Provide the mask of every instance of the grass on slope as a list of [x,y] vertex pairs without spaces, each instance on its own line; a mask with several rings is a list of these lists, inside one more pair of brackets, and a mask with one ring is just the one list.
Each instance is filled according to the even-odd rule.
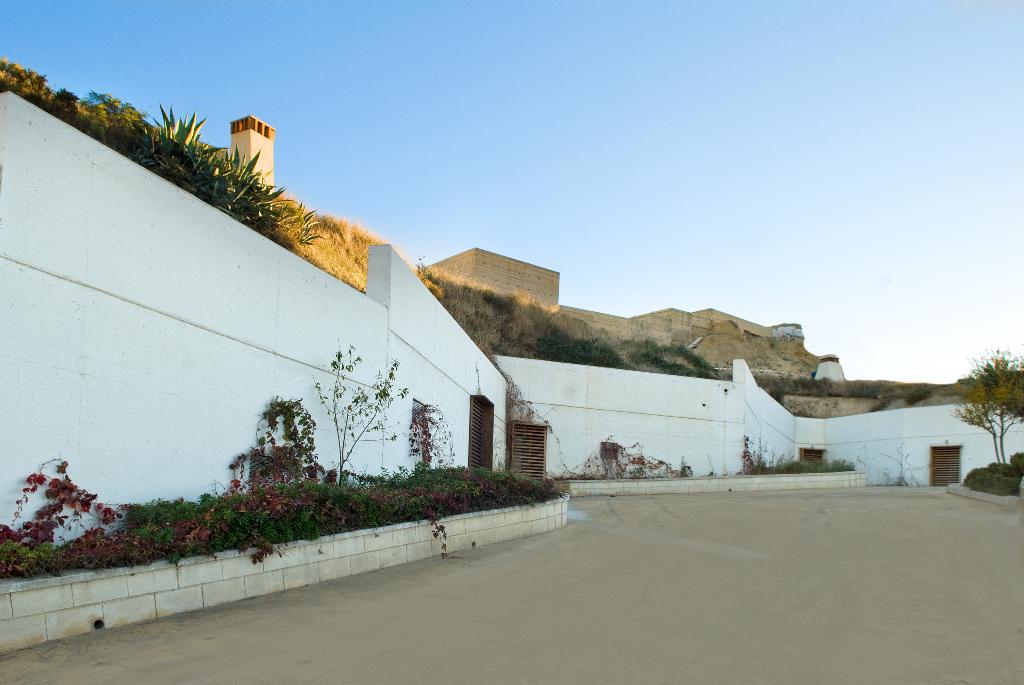
[[300,244],[297,233],[287,235],[288,243],[286,247],[310,263],[356,289],[365,291],[367,275],[368,246],[387,242],[358,224],[345,219],[319,213],[316,217],[319,223],[315,230],[320,237],[309,244]]
[[907,406],[913,406],[935,395],[950,395],[954,393],[953,386],[923,383],[905,383],[881,380],[877,381],[857,380],[838,382],[827,380],[816,380],[810,377],[791,377],[768,374],[755,373],[755,378],[759,386],[780,402],[785,395],[797,395],[819,397],[865,398],[879,400],[873,411],[881,410],[896,402],[901,402]]

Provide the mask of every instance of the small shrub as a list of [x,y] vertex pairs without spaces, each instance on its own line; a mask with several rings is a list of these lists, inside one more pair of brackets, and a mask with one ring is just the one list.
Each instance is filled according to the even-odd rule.
[[718,371],[710,362],[697,352],[685,345],[677,345],[672,347],[673,352],[687,359],[694,372],[694,376],[711,379],[718,378]]
[[96,569],[145,564],[168,558],[175,560],[181,557],[172,552],[173,546],[145,536],[111,532],[101,529],[91,529],[80,537],[58,547],[58,556],[56,562],[56,574],[68,569]]
[[577,338],[556,327],[551,326],[548,331],[537,338],[537,354],[539,358],[551,361],[614,368],[627,368],[625,361],[611,346],[597,338]]
[[[257,445],[239,456],[229,465],[234,475],[233,487],[238,488],[243,481],[258,482],[290,482],[305,479],[318,480],[322,479],[333,480],[337,477],[336,472],[327,470],[318,462],[314,442],[315,421],[299,400],[274,397],[262,414],[260,425],[265,428],[257,438]],[[277,434],[280,429],[280,441]]]
[[825,473],[848,472],[856,471],[856,466],[847,460],[798,461],[791,458],[785,459],[766,458],[764,446],[759,443],[757,449],[751,449],[749,438],[745,436],[743,451],[741,457],[743,475],[801,474],[810,473]]
[[905,401],[909,406],[913,406],[927,399],[933,395],[934,391],[934,386],[928,385],[914,385],[907,390],[904,396]]
[[814,473],[831,473],[856,471],[856,467],[853,463],[843,460],[831,460],[819,462],[811,462],[791,460],[769,466],[763,473],[770,474],[791,474]]
[[[119,511],[98,501],[97,496],[73,482],[68,473],[68,461],[53,460],[42,465],[39,472],[29,474],[25,479],[26,486],[22,488],[22,496],[16,501],[13,518],[16,522],[22,519],[24,507],[32,496],[41,491],[46,501],[35,513],[31,519],[23,520],[17,528],[0,524],[0,541],[10,541],[33,547],[46,543],[53,543],[57,529],[69,529],[72,525],[86,528],[85,521],[89,520],[96,527],[109,526],[122,517]],[[50,476],[43,472],[52,463],[55,474]]]
[[145,120],[147,114],[108,94],[90,92],[84,99],[65,89],[55,90],[48,84],[46,76],[0,57],[0,92],[13,92],[27,101],[120,153],[129,156],[150,126]]
[[0,578],[5,577],[32,576],[47,573],[54,573],[58,571],[58,550],[50,543],[44,543],[33,547],[19,542],[11,541],[0,542]]
[[649,366],[662,372],[687,376],[692,374],[691,368],[687,365],[667,359],[659,345],[650,339],[641,341],[635,341],[629,347],[628,359],[639,366]]
[[650,339],[626,341],[623,345],[629,361],[640,368],[676,375],[706,378],[716,378],[718,374],[714,367],[698,353],[684,345],[661,345]]
[[1015,465],[1008,463],[1003,463],[993,462],[988,465],[987,469],[995,475],[1010,478],[1020,478],[1022,474],[1020,469]]
[[1009,464],[1013,466],[1018,469],[1021,474],[1024,474],[1024,452],[1020,452],[1013,455],[1009,458]]
[[994,462],[985,467],[977,468],[970,471],[964,479],[964,485],[972,490],[1002,496],[1015,495],[1019,493],[1022,474],[1020,469],[1011,464],[1003,464]]

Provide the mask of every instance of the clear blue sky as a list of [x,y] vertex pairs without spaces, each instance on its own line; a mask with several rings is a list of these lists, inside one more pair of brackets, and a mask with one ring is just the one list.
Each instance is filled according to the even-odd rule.
[[0,52],[76,92],[110,92],[154,113],[160,104],[207,116],[209,142],[226,145],[228,120],[252,112],[278,128],[276,179],[312,207],[358,220],[426,263],[475,245],[559,270],[563,303],[627,316],[665,307],[716,308],[762,323],[801,322],[813,353],[839,353],[849,377],[949,382],[967,370],[969,359],[997,345],[1020,352],[1024,331],[1024,4],[1008,0],[927,0],[824,2],[447,2],[269,3],[21,2],[4,2]]

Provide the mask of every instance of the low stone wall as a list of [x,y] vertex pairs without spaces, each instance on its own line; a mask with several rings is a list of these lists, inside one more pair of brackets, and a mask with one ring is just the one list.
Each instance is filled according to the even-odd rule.
[[717,492],[731,492],[862,487],[866,485],[865,474],[861,472],[840,472],[836,473],[715,477],[703,477],[667,479],[571,480],[568,484],[568,491],[571,497],[602,495],[681,494]]
[[1002,496],[976,491],[959,484],[952,484],[947,486],[946,491],[947,493],[999,505],[1008,506],[1020,506],[1024,501],[1024,480],[1022,480],[1022,491],[1021,496]]
[[[410,522],[287,544],[255,565],[248,554],[230,550],[213,556],[189,558],[178,563],[160,562],[145,566],[74,572],[62,576],[0,581],[0,652],[100,629],[121,626],[339,578],[440,555],[440,541],[434,539],[429,522]],[[567,498],[536,505],[485,511],[444,518],[448,552],[531,536],[566,526],[567,522]]]

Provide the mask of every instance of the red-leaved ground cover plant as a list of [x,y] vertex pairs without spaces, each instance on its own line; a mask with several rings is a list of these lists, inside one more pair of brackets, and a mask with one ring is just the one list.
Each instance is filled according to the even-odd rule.
[[[164,500],[114,507],[99,503],[96,496],[71,481],[67,462],[59,462],[54,475],[31,473],[17,505],[15,526],[0,525],[0,577],[24,577],[76,569],[92,569],[145,564],[162,559],[174,561],[188,556],[212,554],[229,549],[250,550],[254,562],[263,559],[282,543],[401,522],[427,520],[433,522],[439,538],[445,534],[437,519],[455,514],[543,502],[561,496],[550,482],[530,480],[512,473],[462,468],[433,468],[425,464],[377,476],[347,475],[340,483],[302,477],[290,480],[234,480],[226,492],[203,495],[196,500]],[[42,491],[46,501],[31,519],[23,520],[22,510],[31,495]],[[76,525],[86,529],[80,536],[60,543],[57,531],[77,532]]]

